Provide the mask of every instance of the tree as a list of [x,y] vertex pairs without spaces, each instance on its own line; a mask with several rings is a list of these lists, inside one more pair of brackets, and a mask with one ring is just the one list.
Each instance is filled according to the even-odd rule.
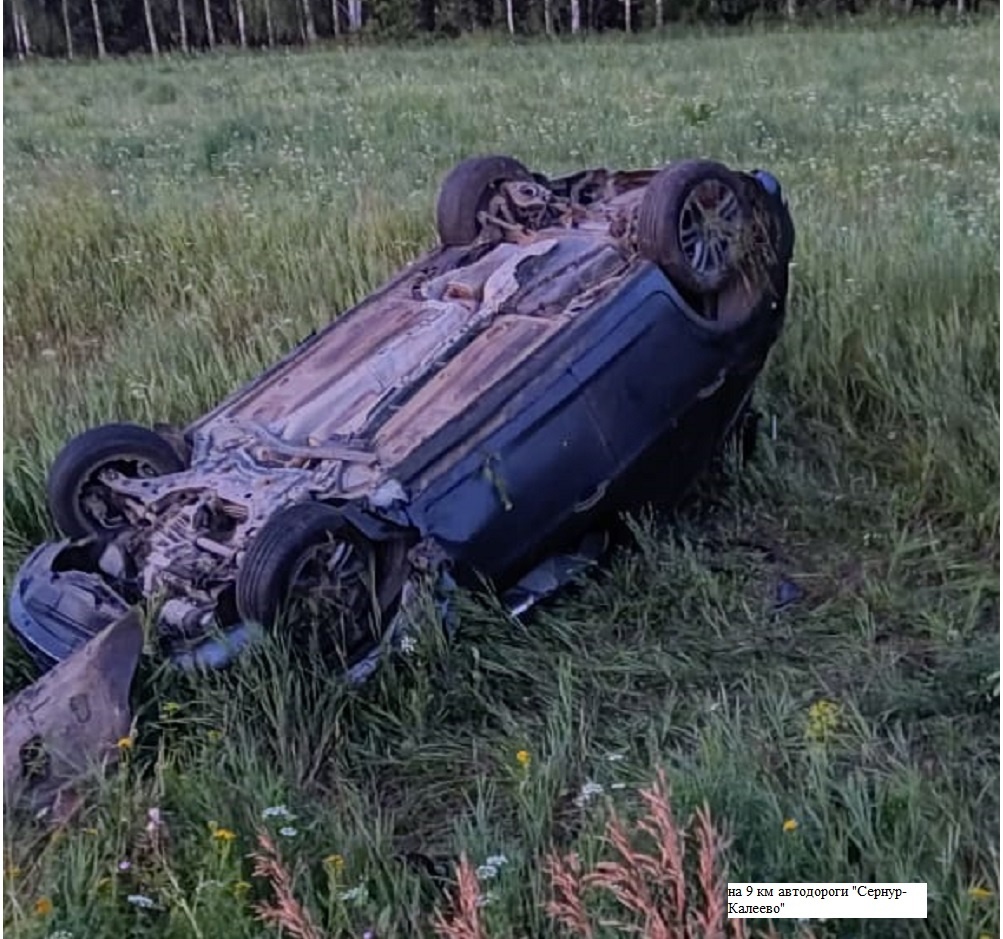
[[331,0],[331,8],[332,30],[333,36],[338,37],[340,34],[339,9],[339,4],[338,0]]
[[631,33],[632,29],[631,22],[631,0],[624,0],[625,33]]
[[544,0],[544,25],[545,35],[551,36],[553,32],[552,0]]
[[90,0],[93,24],[95,35],[97,54],[99,59],[104,59],[107,54],[104,40],[104,36],[100,14],[97,0]]
[[269,48],[275,45],[274,25],[272,15],[271,0],[264,0],[264,9],[266,33],[266,40]]
[[207,41],[210,49],[215,48],[215,36],[211,5],[211,0],[203,0],[203,8],[206,31]]
[[302,11],[303,15],[303,31],[304,41],[309,45],[314,43],[317,37],[315,23],[309,0],[301,0]]
[[151,54],[155,57],[159,56],[159,48],[154,25],[153,18],[151,0],[143,0],[144,15],[146,24]]
[[362,25],[362,0],[348,0],[349,31],[357,31],[361,29]]
[[23,59],[30,55],[32,51],[31,39],[24,7],[24,0],[12,0],[12,17],[18,58]]
[[181,51],[186,54],[189,51],[185,8],[184,0],[177,0],[177,7],[179,26],[179,40]]
[[66,45],[66,55],[68,60],[74,59],[74,53],[72,32],[69,14],[69,4],[68,0],[62,0],[61,9]]
[[[580,32],[581,26],[581,11],[580,0],[571,0],[570,8],[571,14],[571,30],[572,34],[576,34]],[[509,8],[511,11],[511,0],[509,0]]]
[[[506,14],[508,30],[510,35],[514,35],[515,31],[514,10],[513,0],[506,0]],[[572,0],[573,6],[577,4],[579,0]]]
[[238,33],[238,41],[241,48],[247,48],[247,43],[246,20],[244,4],[243,0],[234,0],[235,16]]

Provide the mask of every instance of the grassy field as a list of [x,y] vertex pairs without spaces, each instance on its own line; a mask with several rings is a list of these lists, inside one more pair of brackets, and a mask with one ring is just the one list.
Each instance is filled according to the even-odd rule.
[[[725,855],[731,878],[764,881],[927,881],[929,919],[815,923],[816,936],[991,938],[999,935],[998,460],[999,32],[996,20],[972,24],[544,44],[326,51],[10,68],[4,70],[4,580],[30,546],[51,533],[42,498],[44,470],[67,435],[108,419],[187,421],[432,242],[436,182],[455,161],[474,152],[508,152],[549,173],[590,165],[647,165],[696,154],[773,170],[784,182],[799,229],[788,327],[761,383],[760,404],[776,424],[752,469],[719,480],[677,519],[637,518],[638,544],[580,587],[517,625],[485,597],[464,598],[459,639],[446,647],[431,622],[416,652],[391,663],[363,690],[350,693],[324,676],[284,668],[275,648],[197,686],[146,667],[137,688],[138,734],[120,772],[94,788],[78,817],[51,837],[32,819],[6,818],[4,923],[14,937],[258,937],[270,932],[254,915],[271,887],[251,874],[256,832],[270,831],[317,923],[332,936],[427,934],[456,859],[508,858],[482,874],[483,917],[492,938],[558,935],[543,908],[551,889],[541,861],[550,850],[605,857],[601,830],[611,811],[636,816],[639,793],[664,766],[680,819],[705,802],[732,842]],[[5,636],[5,690],[21,687],[31,672]],[[801,588],[800,600],[778,611],[774,598],[784,580]]]

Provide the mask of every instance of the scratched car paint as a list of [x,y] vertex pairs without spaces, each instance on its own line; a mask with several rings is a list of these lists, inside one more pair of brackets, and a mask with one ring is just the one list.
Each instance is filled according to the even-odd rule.
[[422,586],[494,584],[517,611],[566,581],[581,560],[598,556],[603,526],[618,512],[650,502],[674,505],[709,462],[739,418],[784,320],[794,229],[779,183],[768,172],[735,172],[710,161],[681,161],[656,170],[590,170],[550,179],[505,156],[464,160],[444,179],[436,209],[440,243],[362,302],[301,343],[273,367],[181,430],[114,424],[93,429],[70,441],[50,469],[49,508],[65,539],[40,546],[20,569],[11,591],[10,624],[41,668],[62,662],[140,603],[150,611],[163,653],[181,666],[227,664],[260,628],[288,629],[297,643],[362,679],[408,624],[409,598]]

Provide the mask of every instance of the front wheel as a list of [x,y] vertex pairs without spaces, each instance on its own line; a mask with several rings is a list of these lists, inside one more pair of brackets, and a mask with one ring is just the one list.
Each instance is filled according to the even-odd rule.
[[523,164],[509,156],[496,155],[469,158],[460,162],[447,174],[441,186],[437,202],[436,217],[437,228],[441,243],[446,246],[458,246],[472,243],[481,232],[479,213],[485,209],[501,184],[511,182],[533,182],[533,176]]
[[373,542],[362,534],[336,508],[313,501],[286,507],[271,518],[250,543],[236,579],[236,607],[243,621],[287,631],[297,649],[350,667],[379,645],[400,596],[406,568],[406,547],[403,541]]
[[751,237],[754,220],[747,187],[738,175],[720,163],[703,160],[689,160],[669,165],[652,179],[642,201],[638,223],[639,248],[643,255],[661,267],[677,287],[698,297],[706,297],[724,290],[737,276]]
[[150,478],[180,472],[185,468],[181,457],[168,441],[150,429],[133,424],[117,423],[93,428],[72,439],[62,450],[51,467],[47,483],[47,500],[50,512],[58,528],[69,538],[81,538],[94,534],[110,536],[128,526],[128,519],[121,501],[102,479],[102,474],[112,470],[130,478]]

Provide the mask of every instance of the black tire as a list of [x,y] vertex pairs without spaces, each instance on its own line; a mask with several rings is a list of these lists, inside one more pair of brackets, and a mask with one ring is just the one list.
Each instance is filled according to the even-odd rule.
[[180,456],[168,441],[150,429],[133,424],[117,423],[92,428],[72,439],[59,454],[50,469],[47,484],[47,500],[50,512],[59,530],[69,538],[82,538],[92,534],[111,535],[125,527],[125,520],[106,516],[104,520],[95,517],[85,504],[85,499],[100,499],[102,485],[96,478],[98,471],[112,467],[126,475],[137,478],[166,475],[182,471],[185,467]]
[[[642,200],[638,224],[639,249],[644,257],[659,265],[677,287],[700,298],[721,292],[739,273],[739,243],[753,222],[747,184],[741,177],[720,163],[702,160],[689,160],[667,166],[652,179]],[[706,193],[718,200],[712,214],[702,206]]]
[[[326,659],[336,658],[347,668],[378,644],[398,599],[403,581],[398,575],[404,560],[403,543],[371,541],[348,522],[342,513],[333,507],[313,501],[290,506],[273,515],[249,544],[236,579],[236,607],[242,620],[272,629],[284,627],[292,630],[294,647]],[[294,594],[303,588],[296,584],[298,573],[318,549],[323,550],[327,544],[335,548],[346,546],[354,550],[354,560],[375,576],[367,591],[355,583],[355,593],[349,592],[343,617],[315,617],[307,624],[302,616],[295,618],[290,608]]]
[[535,178],[523,164],[509,156],[496,155],[469,158],[457,164],[445,177],[439,191],[436,213],[437,229],[441,243],[446,246],[458,246],[471,244],[481,232],[477,214],[486,208],[487,203],[498,184],[513,181],[531,181]]

